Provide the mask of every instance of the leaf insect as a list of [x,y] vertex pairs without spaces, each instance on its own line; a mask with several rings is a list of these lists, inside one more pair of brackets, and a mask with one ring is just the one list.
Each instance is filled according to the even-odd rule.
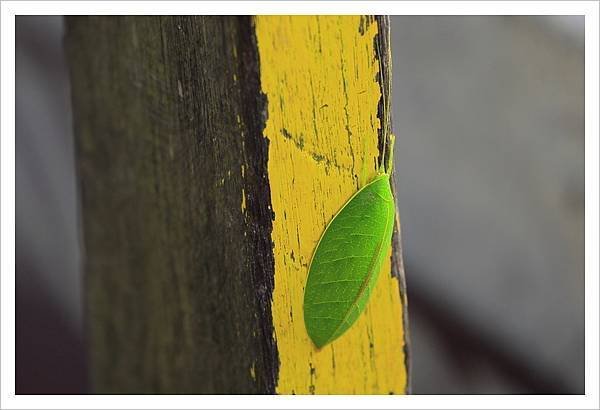
[[349,199],[328,224],[317,245],[310,264],[304,295],[304,319],[307,332],[318,349],[343,335],[356,321],[365,308],[376,282],[391,241],[395,218],[395,204],[390,185],[390,177],[393,160],[393,152],[394,136],[390,134],[389,155],[385,164],[383,157],[377,176]]

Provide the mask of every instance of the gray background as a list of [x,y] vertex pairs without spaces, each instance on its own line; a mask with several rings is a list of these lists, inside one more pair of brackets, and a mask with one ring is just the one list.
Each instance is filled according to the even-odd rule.
[[[584,17],[433,17],[405,16],[392,18],[393,87],[394,129],[397,137],[395,169],[402,225],[409,301],[414,393],[584,393]],[[73,151],[68,74],[62,46],[63,26],[61,17],[17,17],[16,97],[17,393],[82,393],[88,389],[82,320],[82,282]]]

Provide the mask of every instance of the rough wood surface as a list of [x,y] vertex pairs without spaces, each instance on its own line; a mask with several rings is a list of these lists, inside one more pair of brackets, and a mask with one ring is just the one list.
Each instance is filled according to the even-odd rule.
[[68,21],[67,43],[71,68],[73,100],[84,244],[89,334],[94,390],[100,393],[273,393],[278,363],[273,338],[270,304],[274,264],[270,238],[272,216],[266,169],[267,142],[262,135],[265,102],[259,91],[256,50],[250,17],[70,17]]
[[405,295],[398,234],[365,314],[345,336],[317,352],[303,328],[301,303],[309,258],[326,223],[352,193],[373,178],[384,151],[389,149],[389,51],[387,19],[361,16],[181,17],[69,17],[67,43],[71,68],[75,131],[85,255],[88,324],[94,391],[102,393],[402,393],[408,390]]

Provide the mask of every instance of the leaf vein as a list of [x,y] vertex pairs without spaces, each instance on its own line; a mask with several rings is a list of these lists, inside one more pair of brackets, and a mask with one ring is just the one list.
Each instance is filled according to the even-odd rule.
[[371,258],[367,255],[349,255],[340,258],[322,261],[319,264],[332,263],[348,259],[367,259]]

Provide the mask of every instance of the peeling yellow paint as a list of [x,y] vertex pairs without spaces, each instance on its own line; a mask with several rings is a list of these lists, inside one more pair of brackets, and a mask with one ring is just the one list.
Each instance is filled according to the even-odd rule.
[[381,91],[377,80],[379,64],[373,47],[378,28],[375,20],[357,16],[262,16],[255,19],[261,74],[261,86],[268,99],[268,118],[264,134],[270,140],[268,168],[272,204],[275,215],[272,235],[275,259],[275,284],[272,307],[274,328],[280,362],[276,392],[285,394],[292,393],[340,394],[405,393],[407,380],[404,356],[404,333],[402,317],[402,303],[397,279],[391,277],[391,264],[388,257],[366,311],[346,334],[321,350],[317,350],[306,333],[303,317],[303,293],[312,253],[326,225],[353,193],[377,175],[379,120],[377,114]]

